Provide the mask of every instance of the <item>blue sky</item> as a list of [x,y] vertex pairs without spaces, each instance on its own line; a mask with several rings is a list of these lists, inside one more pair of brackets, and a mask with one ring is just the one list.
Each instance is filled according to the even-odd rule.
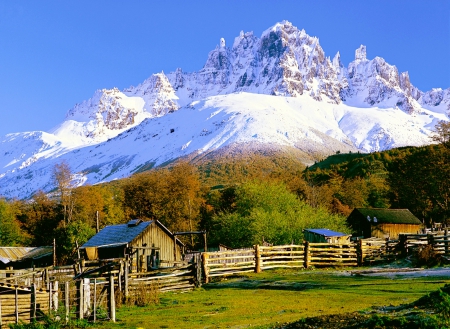
[[450,0],[417,1],[393,0],[337,1],[246,0],[174,1],[100,0],[34,1],[0,1],[0,136],[12,132],[36,130],[48,130],[64,120],[66,112],[76,104],[91,97],[96,89],[117,87],[121,89],[138,84],[154,73],[174,71],[178,66],[187,72],[201,70],[209,51],[213,50],[223,36],[230,46],[240,31],[253,31],[258,38],[263,31],[278,22],[288,20],[312,36],[317,36],[326,55],[333,57],[338,50],[345,66],[353,59],[355,50],[361,44],[366,45],[369,60],[379,55],[402,71],[409,71],[411,82],[424,92],[437,87],[450,88]]

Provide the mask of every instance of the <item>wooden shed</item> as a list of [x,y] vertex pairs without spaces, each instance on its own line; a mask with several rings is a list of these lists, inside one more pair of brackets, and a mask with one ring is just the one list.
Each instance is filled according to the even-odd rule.
[[156,220],[145,222],[139,219],[129,221],[127,224],[111,225],[104,228],[83,245],[80,249],[84,250],[86,258],[90,260],[99,259],[123,258],[128,255],[135,270],[144,271],[150,268],[154,268],[158,267],[160,263],[165,263],[172,264],[176,261],[180,261],[182,256],[183,243],[170,232],[163,224]]
[[316,243],[349,243],[351,235],[344,233],[328,230],[330,229],[303,229],[304,236],[304,240],[309,242]]
[[356,235],[357,236],[365,238],[375,237],[382,238],[398,239],[399,233],[405,233],[416,234],[420,232],[422,227],[422,222],[407,209],[395,209],[373,208],[355,208],[347,219],[347,223],[353,230]]
[[44,267],[48,266],[53,265],[53,246],[44,246],[42,247],[0,247],[0,269],[10,268],[17,269],[21,269],[37,267]]

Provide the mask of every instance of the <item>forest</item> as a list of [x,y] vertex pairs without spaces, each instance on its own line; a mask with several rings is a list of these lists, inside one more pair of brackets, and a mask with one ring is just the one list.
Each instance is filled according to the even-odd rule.
[[[407,208],[428,226],[433,223],[450,221],[450,123],[440,122],[433,137],[435,144],[419,147],[405,147],[367,154],[357,153],[343,154],[337,153],[306,168],[299,160],[285,154],[249,154],[238,158],[225,156],[198,163],[179,161],[120,180],[93,186],[71,187],[71,168],[64,161],[53,168],[54,190],[50,193],[38,192],[28,200],[0,198],[0,246],[39,246],[50,245],[56,240],[59,263],[67,263],[73,258],[76,244],[81,245],[95,234],[97,217],[101,228],[107,225],[123,223],[135,218],[146,220],[158,219],[172,231],[207,231],[209,245],[223,244],[232,248],[245,247],[264,242],[276,244],[299,243],[303,240],[302,230],[306,228],[322,228],[351,233],[345,222],[346,218],[355,207]],[[198,248],[196,239],[188,238],[185,242],[190,249]]]

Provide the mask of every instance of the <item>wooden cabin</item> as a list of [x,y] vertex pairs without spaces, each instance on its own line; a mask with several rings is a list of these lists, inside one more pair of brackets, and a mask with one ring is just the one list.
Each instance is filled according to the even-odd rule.
[[139,271],[145,271],[151,268],[158,268],[160,263],[165,263],[171,265],[176,261],[181,261],[183,245],[183,243],[177,238],[161,223],[157,220],[149,221],[145,222],[139,219],[129,221],[127,224],[111,225],[104,228],[83,245],[80,249],[84,251],[84,257],[90,260],[99,260],[129,257],[132,265],[132,269]]
[[416,234],[420,232],[423,226],[420,220],[416,217],[407,209],[395,209],[373,208],[355,208],[347,219],[347,223],[353,230],[356,236],[366,238],[374,237],[386,239],[398,239],[399,234],[402,233]]
[[344,233],[333,231],[326,229],[303,229],[304,236],[304,240],[309,242],[316,243],[346,243],[350,242],[351,235]]
[[0,247],[0,269],[12,268],[13,269],[21,269],[37,267],[45,267],[53,265],[53,246],[44,246],[42,247]]

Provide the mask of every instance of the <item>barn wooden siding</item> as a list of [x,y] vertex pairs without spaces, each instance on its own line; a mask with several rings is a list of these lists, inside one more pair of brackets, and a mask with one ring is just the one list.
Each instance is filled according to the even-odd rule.
[[418,234],[421,229],[421,225],[409,224],[397,224],[382,223],[378,224],[371,224],[371,237],[384,238],[397,239],[399,238],[399,234],[403,233]]
[[[159,247],[160,261],[174,261],[174,244],[175,242],[171,235],[166,232],[154,222],[146,228],[143,232],[130,243],[130,248],[137,247],[144,247],[145,244],[147,248],[148,247]],[[177,243],[176,250],[176,260],[180,262],[182,255],[180,246]],[[140,250],[139,253],[140,255],[144,254],[146,256],[150,255],[151,251],[149,250]]]

